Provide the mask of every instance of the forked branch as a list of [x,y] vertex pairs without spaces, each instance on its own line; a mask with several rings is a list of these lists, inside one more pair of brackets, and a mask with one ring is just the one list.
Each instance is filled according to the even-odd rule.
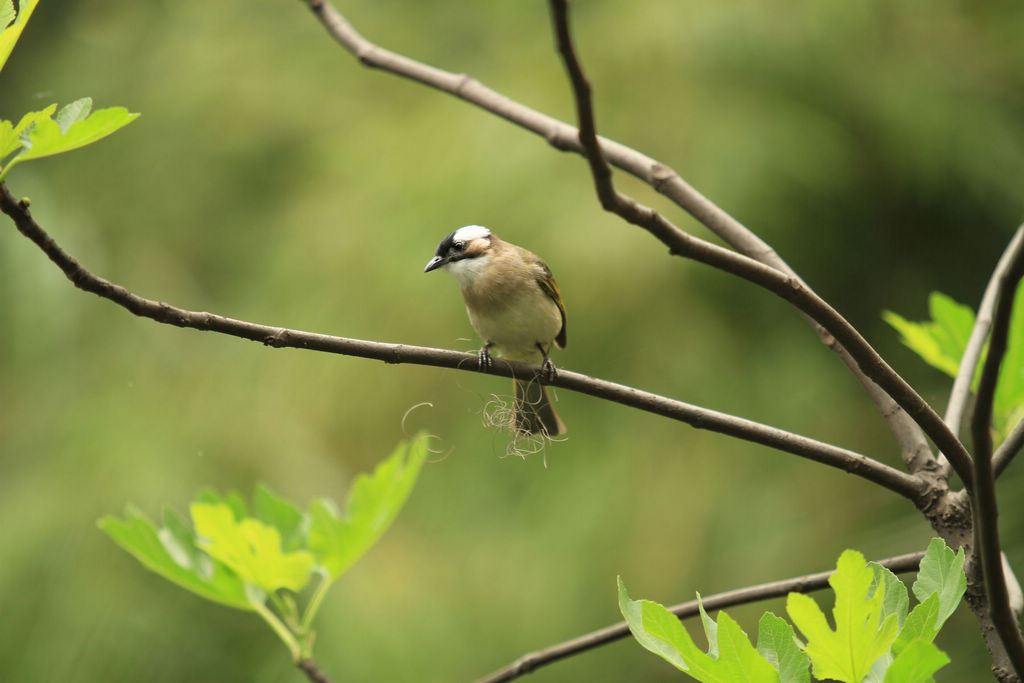
[[788,275],[749,258],[687,234],[656,211],[615,190],[610,168],[604,159],[594,120],[590,88],[575,52],[569,30],[567,0],[550,0],[557,45],[571,80],[579,121],[579,137],[591,169],[597,193],[603,207],[631,223],[647,230],[669,247],[671,253],[689,258],[740,277],[764,288],[788,301],[819,324],[845,347],[865,374],[881,387],[911,416],[947,457],[967,488],[972,488],[971,458],[965,447],[924,399],[899,375],[882,358],[848,321],[795,277]]

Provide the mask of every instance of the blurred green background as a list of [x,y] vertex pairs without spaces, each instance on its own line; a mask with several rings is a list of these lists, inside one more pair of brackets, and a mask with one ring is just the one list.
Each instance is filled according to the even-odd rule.
[[[848,546],[876,558],[925,548],[931,530],[909,504],[841,472],[571,392],[557,392],[569,439],[529,458],[505,457],[509,437],[481,426],[480,409],[492,393],[509,393],[503,379],[290,350],[156,324],[76,289],[4,218],[0,243],[0,676],[4,681],[301,681],[284,648],[256,617],[203,602],[149,573],[95,529],[95,519],[133,502],[155,517],[164,505],[179,509],[204,485],[250,491],[260,481],[299,504],[321,494],[342,500],[354,474],[368,470],[406,434],[427,428],[441,448],[391,532],[335,588],[320,615],[317,660],[336,681],[468,681],[525,653],[619,620],[614,576],[622,574],[633,595],[673,603],[742,585],[827,569]],[[0,79],[0,118],[90,95],[98,107],[123,105],[143,116],[126,130],[81,152],[22,166],[8,180],[14,194],[30,196],[37,220],[89,269],[144,296],[246,320],[352,337],[471,350],[478,348],[453,279],[421,272],[440,238],[458,226],[477,222],[545,257],[558,278],[569,313],[569,347],[553,359],[559,365],[835,442],[899,465],[883,422],[847,371],[786,304],[739,281],[669,255],[651,237],[599,209],[583,160],[456,99],[358,65],[297,0],[231,1],[43,0]],[[992,265],[1024,213],[1024,5],[940,0],[641,2],[577,1],[574,30],[595,92],[600,131],[664,161],[764,238],[941,409],[949,383],[903,348],[878,315],[885,307],[919,320],[933,288],[975,306]],[[565,120],[574,114],[543,2],[355,1],[338,6],[370,40],[448,70],[468,73],[512,97]],[[535,672],[533,681],[671,681],[680,675],[629,640]],[[986,680],[987,658],[972,615],[962,608],[938,642],[954,659],[939,680]],[[1024,570],[1024,505],[1010,498],[1023,482],[1019,467],[1004,480],[1003,533],[1011,560]],[[618,173],[619,186],[704,238],[707,231],[641,184]],[[751,633],[764,604],[731,611]]]

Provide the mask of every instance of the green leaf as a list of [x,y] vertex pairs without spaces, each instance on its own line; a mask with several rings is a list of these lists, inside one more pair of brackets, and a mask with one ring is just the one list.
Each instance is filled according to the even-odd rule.
[[869,561],[868,565],[875,574],[872,584],[869,590],[869,595],[873,595],[879,582],[884,583],[884,595],[881,616],[883,620],[890,614],[897,614],[897,625],[901,628],[907,616],[909,605],[909,599],[906,587],[900,579],[892,572],[878,563]]
[[883,619],[881,615],[884,598],[884,583],[880,583],[874,593],[868,596],[875,575],[860,553],[848,549],[839,558],[836,571],[828,580],[835,593],[835,606],[832,613],[837,628],[832,630],[817,603],[806,595],[791,593],[787,600],[787,610],[793,622],[808,640],[806,650],[813,663],[815,677],[858,683],[869,673],[874,662],[886,653],[896,637],[898,629],[897,616],[894,612]]
[[0,4],[0,29],[3,29],[13,22],[16,16],[12,0],[3,0]]
[[921,357],[925,362],[954,378],[958,371],[960,359],[964,353],[962,348],[956,353],[951,353],[946,346],[949,341],[949,335],[943,333],[935,323],[928,322],[918,323],[910,322],[892,311],[885,311],[882,315],[883,319],[900,333],[902,342]]
[[87,96],[64,106],[57,114],[54,120],[57,123],[61,133],[66,134],[72,125],[87,118],[92,109],[92,99]]
[[957,371],[975,322],[975,315],[973,310],[968,306],[959,303],[950,297],[940,292],[932,292],[929,296],[929,312],[933,321],[933,333],[940,348],[947,357],[955,359],[957,364]]
[[121,547],[132,555],[144,566],[168,580],[206,599],[239,609],[248,610],[253,609],[246,598],[243,584],[238,576],[206,558],[206,563],[196,560],[197,549],[191,532],[181,533],[180,527],[162,534],[145,515],[129,505],[124,520],[113,516],[106,516],[98,521],[99,528]]
[[65,118],[66,130],[62,128],[61,123],[49,118],[38,120],[27,132],[27,142],[22,139],[27,149],[13,161],[20,162],[62,153],[85,146],[103,138],[130,123],[138,117],[138,113],[130,113],[125,107],[113,107],[95,111],[82,120],[74,117],[82,111],[80,101],[70,105],[71,109]]
[[1019,287],[1016,293],[1007,350],[1002,363],[994,403],[993,426],[1002,440],[1024,415],[1024,313],[1021,309],[1024,305],[1024,288]]
[[939,593],[939,610],[936,631],[941,627],[958,606],[966,590],[966,579],[963,568],[965,558],[963,548],[954,553],[941,538],[933,538],[928,547],[922,560],[917,578],[912,587],[914,594],[920,602],[925,602],[932,593]]
[[277,529],[281,536],[283,548],[288,551],[297,549],[303,545],[305,537],[306,516],[299,509],[289,502],[275,495],[265,486],[261,484],[256,487],[253,499],[253,513],[256,518]]
[[332,582],[349,568],[375,543],[391,524],[407,500],[427,454],[427,439],[420,435],[408,443],[403,443],[369,475],[362,474],[356,478],[349,493],[345,514],[340,516],[329,501],[321,499],[313,501],[309,508],[311,523],[308,535],[308,547],[314,554],[318,563],[326,569]]
[[704,609],[701,597],[699,593],[697,593],[698,606],[699,612],[707,641],[709,645],[707,653],[711,658],[718,658],[718,639],[717,626],[716,622],[712,620]]
[[885,683],[931,683],[934,673],[950,662],[949,657],[937,648],[933,643],[921,640],[917,640],[908,644],[906,648],[895,658],[885,677]]
[[713,630],[717,634],[718,658],[700,651],[675,615],[656,602],[631,600],[620,577],[618,581],[620,609],[635,638],[640,644],[699,681],[721,683],[740,681],[751,683],[777,683],[780,677],[774,666],[759,654],[737,623],[722,611]]
[[[654,627],[657,635],[649,632],[645,626],[644,605],[647,601],[631,601],[621,576],[617,578],[620,610],[634,638],[641,646],[666,660],[671,664],[683,671],[689,672],[689,666],[679,651],[684,650],[690,653],[702,654],[693,642],[675,615],[668,614],[675,622],[675,626],[666,620],[665,625],[655,626],[659,617],[652,612],[648,615],[650,624]],[[677,626],[682,630],[682,634],[673,634]],[[670,645],[669,640],[676,644]],[[656,611],[656,607],[650,609]]]
[[723,611],[719,611],[717,620],[718,644],[719,651],[717,663],[721,668],[724,680],[733,681],[753,681],[776,682],[780,680],[779,673],[772,664],[759,653],[736,621]]
[[248,507],[244,498],[236,491],[229,491],[223,495],[211,488],[204,488],[196,495],[196,502],[200,502],[212,504],[223,504],[227,506],[231,509],[236,520],[240,521],[249,516]]
[[51,117],[56,109],[55,103],[43,110],[26,113],[15,127],[10,121],[0,120],[0,161],[22,146],[20,135],[30,126],[39,120]]
[[[20,5],[20,11],[13,23],[10,22],[10,13],[14,10],[10,2],[6,2],[7,8],[0,10],[0,17],[6,17],[8,22],[0,24],[0,26],[5,26],[0,32],[0,70],[2,70],[24,28],[38,3],[38,0],[21,0]],[[10,23],[8,27],[6,23]]]
[[780,683],[810,683],[810,658],[799,646],[792,626],[783,619],[770,612],[762,614],[759,624],[757,649],[761,656],[773,665],[778,670]]
[[925,601],[917,605],[908,618],[903,628],[892,646],[891,651],[894,656],[899,656],[904,649],[912,642],[916,640],[933,641],[939,631],[941,625],[937,620],[940,608],[939,592],[934,592]]
[[267,593],[283,588],[298,592],[309,582],[314,565],[314,556],[307,551],[283,552],[281,546],[281,536],[277,529],[253,518],[246,518],[239,521],[230,507],[222,502],[216,504],[196,502],[189,507],[199,541],[199,546],[211,556],[236,572],[245,583],[258,587]]

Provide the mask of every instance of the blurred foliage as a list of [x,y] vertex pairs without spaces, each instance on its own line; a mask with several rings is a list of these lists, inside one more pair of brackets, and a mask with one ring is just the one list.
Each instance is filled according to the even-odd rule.
[[[246,490],[261,480],[291,500],[338,496],[400,438],[422,427],[438,435],[439,456],[425,466],[416,493],[391,531],[323,604],[317,661],[339,681],[448,681],[473,679],[537,648],[616,621],[615,576],[621,573],[635,592],[668,603],[741,585],[825,569],[848,546],[872,559],[925,547],[931,530],[910,505],[840,472],[566,391],[558,392],[569,439],[528,460],[505,456],[507,437],[482,428],[479,413],[489,394],[511,391],[493,378],[289,350],[154,324],[76,289],[9,223],[0,246],[0,509],[9,522],[0,538],[0,673],[9,681],[303,680],[260,624],[183,595],[111,547],[91,521],[133,499],[149,509],[178,504],[203,486]],[[217,2],[42,1],[0,78],[0,119],[85,96],[145,114],[130,128],[84,151],[22,167],[11,178],[11,191],[31,197],[35,216],[84,266],[144,296],[253,321],[355,337],[466,349],[477,348],[453,280],[421,273],[438,240],[456,226],[477,222],[545,257],[557,276],[569,313],[569,345],[555,363],[855,448],[894,464],[900,459],[879,416],[846,371],[786,304],[721,274],[668,256],[651,238],[599,210],[583,160],[444,94],[357,65],[298,1]],[[950,383],[903,348],[878,315],[885,308],[920,320],[932,289],[976,306],[989,272],[1021,216],[1024,167],[1024,6],[941,0],[643,2],[578,1],[574,29],[592,83],[602,133],[656,156],[758,232],[940,408]],[[470,74],[514,98],[566,120],[573,115],[569,91],[552,45],[545,3],[343,2],[338,6],[370,40],[444,68]],[[666,681],[673,670],[626,642],[537,671],[530,680]],[[976,679],[987,660],[973,617],[961,609],[936,643],[952,657],[946,680]],[[1024,509],[1009,498],[1003,505],[1003,536],[1011,561],[1024,568]],[[707,232],[645,186],[619,173],[621,187],[703,237]],[[731,613],[749,630],[771,602]],[[1010,470],[1004,491],[1023,482]]]

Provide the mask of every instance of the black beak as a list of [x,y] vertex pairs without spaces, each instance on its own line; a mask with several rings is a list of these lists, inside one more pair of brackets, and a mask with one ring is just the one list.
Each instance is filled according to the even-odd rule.
[[447,258],[440,256],[435,256],[428,262],[424,270],[425,273],[434,270],[443,266],[448,262]]

